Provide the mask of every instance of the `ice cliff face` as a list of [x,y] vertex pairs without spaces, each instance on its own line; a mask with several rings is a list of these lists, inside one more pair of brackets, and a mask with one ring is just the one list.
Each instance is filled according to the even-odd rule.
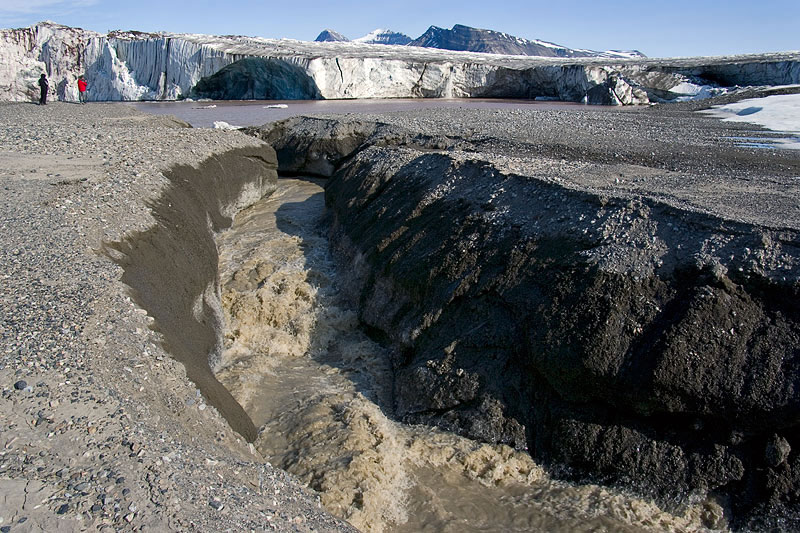
[[52,92],[62,98],[68,86],[75,86],[75,99],[77,99],[76,77],[74,73],[83,69],[85,58],[92,53],[88,49],[92,41],[100,37],[99,34],[52,24],[44,23],[32,27],[14,30],[0,30],[0,85],[6,99],[14,101],[23,101],[38,100],[38,88],[37,81],[41,73],[47,73],[50,78],[50,87]]
[[682,95],[673,87],[699,86],[766,85],[800,83],[800,53],[668,60],[583,57],[569,58],[547,58],[451,51],[417,47],[343,42],[310,42],[228,36],[125,32],[101,34],[44,22],[29,28],[0,31],[0,99],[15,101],[36,101],[40,73],[48,74],[52,95],[66,101],[78,101],[76,77],[85,75],[89,85],[89,101],[170,100],[203,93],[202,88],[220,99],[253,98],[285,99],[315,97],[329,99],[345,98],[466,97],[547,98],[590,103],[622,105],[647,103],[652,100],[668,100]]
[[227,54],[198,43],[165,35],[130,33],[111,33],[106,35],[45,22],[28,28],[0,31],[0,85],[3,89],[4,99],[14,101],[31,101],[38,93],[37,79],[41,73],[47,74],[50,81],[50,90],[59,100],[78,101],[77,77],[84,74],[89,84],[89,99],[95,101],[166,100],[178,98],[205,76],[209,76],[238,59],[235,55]]

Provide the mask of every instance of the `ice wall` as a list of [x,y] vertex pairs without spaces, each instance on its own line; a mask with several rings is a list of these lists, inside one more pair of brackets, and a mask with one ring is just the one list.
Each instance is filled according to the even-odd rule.
[[77,77],[84,74],[89,84],[88,98],[93,101],[173,100],[184,94],[204,76],[208,76],[241,57],[234,54],[228,54],[196,42],[159,34],[115,33],[105,35],[50,23],[41,23],[29,28],[0,31],[0,86],[3,90],[2,100],[29,101],[38,99],[38,79],[42,72],[48,75],[51,95],[66,101],[78,101]]
[[502,98],[554,98],[562,100],[615,105],[639,104],[678,96],[671,88],[686,85],[771,85],[800,83],[800,53],[792,53],[722,58],[669,59],[548,58],[472,53],[403,46],[373,45],[358,43],[324,43],[228,36],[126,32],[98,33],[45,22],[26,28],[0,31],[0,100],[36,101],[38,92],[37,80],[42,72],[48,74],[52,95],[67,101],[78,101],[76,78],[85,74],[89,85],[89,101],[148,100],[172,100],[187,96],[199,81],[244,58],[261,57],[285,62],[303,69],[317,87],[321,98],[497,97]]

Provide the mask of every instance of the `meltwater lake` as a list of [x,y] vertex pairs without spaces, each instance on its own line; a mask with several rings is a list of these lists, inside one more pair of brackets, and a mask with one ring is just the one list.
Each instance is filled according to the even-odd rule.
[[576,109],[618,110],[619,108],[608,106],[589,106],[577,103],[548,101],[489,99],[367,99],[339,100],[241,101],[191,101],[169,102],[135,102],[131,104],[140,111],[152,114],[165,115],[172,115],[196,127],[214,127],[214,122],[225,122],[233,126],[257,126],[301,115],[332,114],[363,114],[407,111],[425,109]]

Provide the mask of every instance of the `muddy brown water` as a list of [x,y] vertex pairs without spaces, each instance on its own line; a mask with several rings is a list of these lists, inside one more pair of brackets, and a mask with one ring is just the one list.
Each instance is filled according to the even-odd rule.
[[400,424],[391,418],[391,378],[387,353],[359,329],[357,315],[338,295],[336,267],[329,255],[323,222],[324,203],[322,181],[281,178],[277,192],[237,215],[232,229],[219,236],[221,285],[227,324],[224,356],[215,373],[260,428],[256,446],[271,463],[285,469],[319,492],[326,508],[364,531],[418,532],[539,531],[704,531],[703,524],[716,521],[722,511],[714,502],[698,501],[668,513],[653,502],[617,490],[590,484],[572,484],[553,479],[527,454],[507,447],[483,444],[430,428]]

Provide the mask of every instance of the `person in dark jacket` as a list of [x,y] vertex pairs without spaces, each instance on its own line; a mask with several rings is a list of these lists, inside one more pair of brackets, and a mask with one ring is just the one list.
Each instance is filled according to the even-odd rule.
[[40,96],[39,105],[47,105],[47,95],[49,87],[48,81],[46,75],[43,73],[40,78],[38,83],[40,87],[41,92]]

